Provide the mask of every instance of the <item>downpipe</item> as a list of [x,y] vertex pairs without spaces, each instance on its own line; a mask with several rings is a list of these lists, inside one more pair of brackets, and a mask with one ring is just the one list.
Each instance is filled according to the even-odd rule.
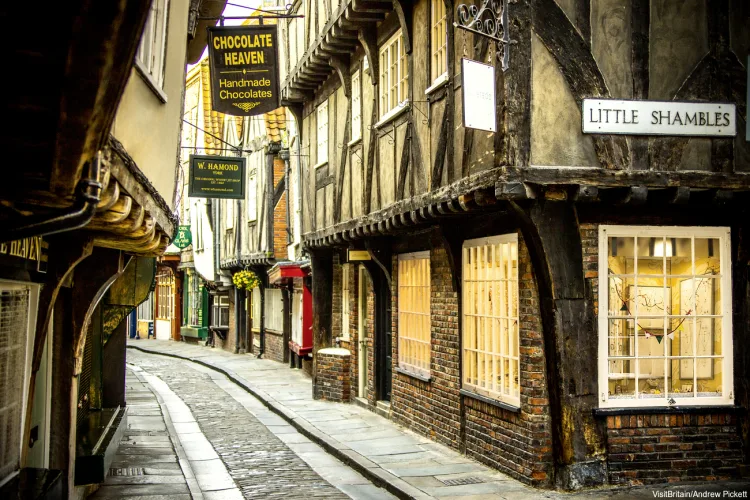
[[76,199],[72,207],[67,211],[49,218],[32,217],[32,221],[20,226],[3,230],[0,239],[0,243],[18,240],[29,237],[50,235],[74,230],[83,227],[89,223],[94,216],[98,205],[101,200],[102,185],[101,180],[101,166],[102,158],[101,151],[98,151],[92,160],[88,163],[89,169],[88,177],[81,179],[76,188]]

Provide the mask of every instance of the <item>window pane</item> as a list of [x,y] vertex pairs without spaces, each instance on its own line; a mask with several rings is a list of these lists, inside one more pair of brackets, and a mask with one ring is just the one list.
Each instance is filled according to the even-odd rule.
[[[722,370],[723,358],[715,358],[711,359],[696,359],[696,371],[699,377],[697,381],[697,397],[720,397],[723,395],[722,386]],[[704,377],[699,376],[703,375]]]
[[631,357],[635,355],[635,320],[614,319],[609,321],[609,341],[608,350],[609,356],[626,356]]
[[720,263],[720,240],[716,238],[695,238],[695,272],[697,275],[712,274],[721,274]]
[[639,398],[645,399],[656,398],[666,398],[664,386],[665,364],[666,358],[660,358],[658,359],[650,359],[646,360],[640,359],[636,359],[636,364],[639,368]]
[[693,386],[693,379],[692,375],[694,359],[670,359],[670,371],[668,375],[669,387],[669,397],[673,398],[678,397],[694,397]]
[[634,238],[622,237],[610,237],[608,240],[608,262],[610,274],[631,274],[635,271],[633,269],[634,263]]
[[634,367],[636,360],[632,359],[626,359],[610,360],[608,364],[609,368],[609,398],[633,397],[635,392]]

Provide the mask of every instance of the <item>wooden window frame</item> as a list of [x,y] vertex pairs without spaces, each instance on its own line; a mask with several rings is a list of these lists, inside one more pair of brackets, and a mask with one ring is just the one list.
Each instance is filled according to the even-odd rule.
[[327,99],[321,103],[316,110],[316,127],[317,131],[316,136],[316,157],[317,163],[314,168],[320,167],[328,163],[329,157],[328,151],[329,147],[329,118],[328,99]]
[[362,139],[362,110],[361,87],[361,71],[358,70],[353,73],[351,80],[352,94],[352,106],[351,139],[350,144],[356,143],[358,141]]
[[[491,398],[515,407],[520,407],[520,390],[521,384],[519,346],[520,334],[518,279],[518,235],[514,233],[463,241],[462,253],[462,389]],[[483,260],[490,258],[501,265],[494,267],[489,266],[474,270],[467,260],[477,261],[481,254]],[[485,334],[476,331],[477,326],[469,327],[473,317],[479,322]],[[494,290],[499,290],[498,300],[492,300]],[[483,302],[474,302],[477,296],[488,298]],[[476,313],[471,307],[476,303]],[[488,327],[491,335],[485,335]],[[480,371],[480,359],[484,368]],[[507,258],[503,253],[507,249]]]
[[[406,372],[429,378],[431,371],[431,280],[430,251],[423,251],[398,255],[398,368]],[[409,264],[419,261],[415,266]],[[415,269],[418,265],[422,268]]]
[[[223,328],[225,329],[229,327],[229,294],[218,294],[214,296],[213,301],[211,315],[211,327],[216,329]],[[222,309],[227,309],[227,320],[226,324],[221,324],[221,313]]]
[[[727,227],[647,226],[600,225],[598,233],[599,238],[598,317],[598,353],[599,407],[604,408],[637,408],[648,407],[734,405],[733,381],[732,305],[731,262],[731,230]],[[685,315],[678,310],[665,311],[665,334],[659,343],[664,345],[664,360],[663,393],[642,394],[638,382],[644,378],[638,361],[649,358],[639,355],[639,333],[635,326],[635,341],[631,343],[633,355],[610,356],[610,322],[620,320],[627,321],[631,320],[638,326],[640,305],[633,312],[627,305],[610,310],[610,280],[632,278],[635,293],[638,298],[639,278],[646,277],[664,278],[661,286],[672,302],[673,291],[671,286],[667,286],[667,279],[701,280],[708,275],[696,273],[695,239],[719,239],[719,248],[713,251],[719,253],[719,274],[709,274],[720,292],[720,314],[708,315],[703,314]],[[670,376],[674,376],[674,367],[668,363],[676,360],[721,359],[721,394],[716,396],[700,396],[698,371],[693,364],[693,382],[690,397],[681,397],[670,391],[669,384]],[[695,341],[692,355],[681,356],[679,352],[671,352],[670,340],[686,331],[668,331],[672,324],[669,320],[682,319],[693,322],[692,331],[696,331],[697,321],[707,318],[711,320],[720,319],[721,331],[721,353],[703,356],[696,354]],[[610,272],[609,253],[609,238],[633,238],[634,252],[633,273],[619,274]],[[632,375],[635,380],[633,397],[609,395],[610,363],[626,358],[632,360],[636,367],[629,373],[618,373],[619,378]],[[686,275],[667,273],[667,259],[673,250],[666,250],[669,239],[689,239],[691,243],[691,273]],[[648,259],[663,257],[662,274],[639,274],[638,262],[646,257],[639,257],[637,249],[641,238],[656,239],[662,238],[662,250]]]
[[351,270],[350,271],[351,264],[342,264],[342,281],[341,324],[341,339],[345,341],[350,341],[350,318],[349,309],[350,305],[349,294],[349,282]]
[[[379,51],[380,63],[379,108],[381,119],[379,123],[387,121],[391,117],[399,114],[401,108],[405,108],[408,104],[408,68],[406,55],[403,42],[402,31],[398,30],[390,39],[382,45]],[[393,61],[395,53],[397,56],[395,62]],[[392,50],[395,45],[396,49]]]
[[164,90],[166,62],[167,56],[167,39],[169,8],[169,0],[153,0],[135,58],[135,65],[140,75],[162,103],[167,103],[167,96]]
[[432,88],[446,81],[448,72],[447,63],[448,59],[447,54],[447,40],[446,9],[443,0],[431,0],[430,48],[431,58],[431,65],[430,70],[431,74]]

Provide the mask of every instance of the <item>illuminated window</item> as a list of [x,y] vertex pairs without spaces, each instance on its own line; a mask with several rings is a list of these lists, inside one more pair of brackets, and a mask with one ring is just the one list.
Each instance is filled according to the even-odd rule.
[[520,406],[519,383],[518,244],[516,234],[511,234],[464,241],[462,258],[463,268],[463,388],[516,406]]
[[432,54],[431,65],[431,74],[433,82],[446,73],[447,59],[447,43],[446,14],[445,5],[443,0],[432,0],[431,5],[431,50]]
[[720,404],[731,404],[732,380],[730,241],[729,228],[604,226],[599,226],[599,372],[600,402],[603,407]]
[[398,351],[399,367],[407,371],[426,376],[430,375],[431,336],[430,299],[430,266],[429,251],[398,255]]
[[408,79],[405,48],[404,47],[401,31],[399,31],[380,48],[380,113],[381,117],[387,114],[398,106],[404,104],[408,97]]

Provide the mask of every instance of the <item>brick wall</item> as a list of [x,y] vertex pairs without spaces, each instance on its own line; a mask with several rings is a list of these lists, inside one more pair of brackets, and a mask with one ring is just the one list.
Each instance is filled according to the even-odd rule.
[[451,274],[446,251],[441,248],[430,251],[431,323],[431,381],[427,382],[395,371],[398,360],[398,256],[394,254],[392,265],[392,308],[393,362],[394,370],[391,402],[394,420],[425,436],[455,448],[460,448],[461,417],[461,403],[458,391],[460,384],[459,361],[458,296],[452,289]]
[[[286,193],[284,192],[279,201],[274,208],[273,216],[274,240],[274,255],[276,259],[282,259],[286,260],[288,255],[287,248],[287,231],[286,212],[287,202]],[[285,162],[277,157],[274,160],[274,187],[282,180],[285,173]]]
[[283,341],[283,333],[270,330],[266,330],[265,335],[265,351],[263,358],[280,362],[283,362],[284,358],[284,353],[285,347]]
[[[534,276],[527,249],[519,236],[519,259],[520,371],[520,411],[514,412],[460,394],[461,383],[460,364],[461,356],[459,338],[460,332],[459,297],[452,287],[452,276],[447,254],[443,248],[434,248],[430,253],[431,275],[431,380],[427,382],[401,373],[394,373],[392,402],[393,416],[395,420],[417,432],[456,449],[464,449],[467,455],[524,481],[538,485],[550,485],[552,477],[551,423],[549,417],[541,325],[539,318],[539,300]],[[394,367],[398,366],[398,261],[395,255],[393,261],[392,288]],[[465,425],[462,435],[462,420]]]
[[340,263],[339,256],[334,253],[333,260],[333,274],[332,299],[331,339],[335,346],[335,339],[341,336],[342,332],[342,285],[343,267]]
[[339,348],[320,349],[316,354],[317,360],[317,374],[316,383],[314,387],[314,398],[319,399],[337,402],[349,402],[351,391],[350,368],[350,356],[348,350]]
[[625,483],[634,485],[681,481],[695,481],[728,479],[737,475],[737,466],[742,463],[742,446],[735,415],[718,412],[708,414],[607,416],[607,448],[609,464],[609,479],[611,483]]

